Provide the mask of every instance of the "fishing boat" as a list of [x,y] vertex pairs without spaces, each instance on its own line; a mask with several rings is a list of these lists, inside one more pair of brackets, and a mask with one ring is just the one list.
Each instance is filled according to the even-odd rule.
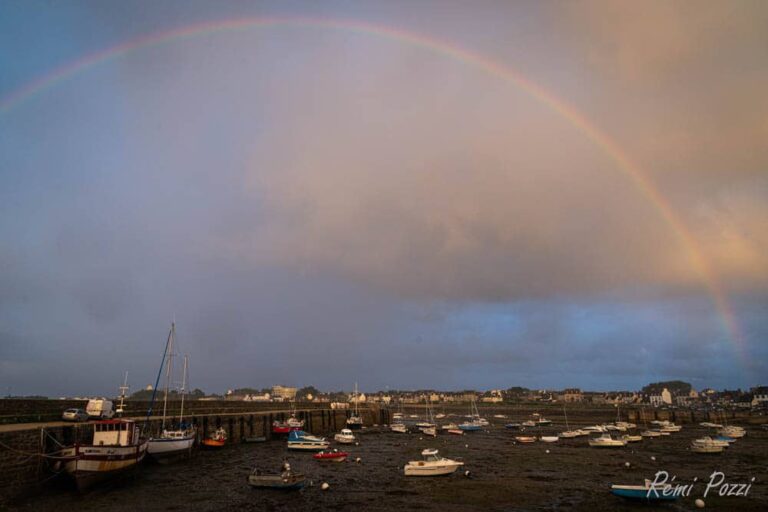
[[208,449],[219,449],[224,447],[226,443],[228,437],[225,428],[219,427],[213,434],[205,438],[201,442],[201,446]]
[[330,443],[326,439],[310,435],[303,431],[298,430],[290,432],[287,443],[287,448],[293,450],[316,451],[328,449]]
[[114,476],[136,466],[146,455],[148,440],[140,436],[140,431],[134,420],[126,419],[111,419],[92,422],[93,432],[91,444],[77,444],[61,449],[56,455],[58,460],[57,467],[62,467],[65,472],[73,477],[79,490],[84,490],[96,483]]
[[621,439],[628,443],[642,442],[643,438],[641,435],[627,434],[626,434],[621,437]]
[[352,444],[356,442],[356,438],[351,430],[346,428],[341,430],[341,432],[335,435],[334,438],[335,441],[342,444]]
[[679,495],[672,492],[672,484],[660,485],[652,485],[651,480],[645,480],[645,484],[641,486],[637,485],[611,485],[611,494],[630,500],[634,500],[651,502],[664,501],[671,501],[679,499]]
[[588,442],[590,447],[605,448],[617,448],[626,446],[627,442],[620,439],[616,439],[612,438],[610,434],[605,433],[600,436],[595,438],[591,438]]
[[439,456],[437,449],[426,449],[421,452],[423,460],[408,462],[404,467],[404,472],[405,476],[436,476],[452,474],[460,467],[464,465],[464,463]]
[[254,468],[248,478],[248,483],[253,487],[263,489],[290,490],[298,490],[302,488],[306,485],[307,481],[306,477],[300,473],[293,473],[289,465],[286,461],[283,465],[281,474],[263,474],[260,469]]
[[392,432],[401,433],[408,433],[408,430],[406,425],[402,423],[394,423],[390,425],[390,429]]
[[537,439],[533,436],[516,436],[514,439],[519,443],[527,444],[531,443],[535,443]]
[[354,398],[353,397],[354,405],[354,411],[352,415],[346,420],[346,424],[347,428],[354,430],[362,429],[363,425],[363,420],[360,414],[359,409],[358,390],[357,383],[355,383]]
[[334,449],[332,450],[325,450],[317,453],[312,456],[315,460],[322,462],[342,462],[346,460],[349,454],[346,452]]
[[[181,405],[178,422],[178,427],[174,429],[166,429],[168,396],[173,372],[173,350],[175,339],[175,322],[172,322],[156,383],[155,390],[157,386],[163,366],[163,361],[167,361],[166,366],[166,380],[164,394],[162,419],[160,435],[149,439],[147,451],[154,459],[162,462],[181,456],[189,456],[197,436],[196,428],[185,423],[183,419],[184,403],[186,392],[186,380],[188,365],[188,357],[184,356],[183,374],[181,390]],[[152,402],[154,404],[155,391],[153,391]],[[151,414],[152,406],[150,405],[148,419]]]

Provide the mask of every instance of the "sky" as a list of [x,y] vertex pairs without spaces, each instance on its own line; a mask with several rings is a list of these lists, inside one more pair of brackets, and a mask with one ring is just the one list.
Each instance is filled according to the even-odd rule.
[[176,320],[178,354],[189,354],[191,386],[211,392],[278,384],[336,389],[450,389],[532,388],[637,389],[650,382],[679,378],[700,387],[733,388],[766,384],[768,347],[768,4],[761,1],[573,1],[211,2],[21,1],[0,2],[0,390],[1,394],[88,395],[115,393],[126,370],[133,390],[154,382],[171,322]]

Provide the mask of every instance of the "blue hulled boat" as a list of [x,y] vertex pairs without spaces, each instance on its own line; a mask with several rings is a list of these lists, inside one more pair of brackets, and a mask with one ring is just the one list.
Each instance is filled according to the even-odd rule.
[[672,501],[677,500],[679,496],[671,492],[671,485],[666,485],[661,489],[651,487],[651,482],[646,480],[644,485],[611,485],[611,494],[627,499],[650,502]]

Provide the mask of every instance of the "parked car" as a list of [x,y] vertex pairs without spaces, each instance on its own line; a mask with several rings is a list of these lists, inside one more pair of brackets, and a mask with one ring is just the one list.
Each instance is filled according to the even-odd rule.
[[66,421],[73,421],[78,422],[87,421],[89,417],[88,413],[84,410],[75,408],[69,408],[71,409],[66,409],[62,415],[62,419]]

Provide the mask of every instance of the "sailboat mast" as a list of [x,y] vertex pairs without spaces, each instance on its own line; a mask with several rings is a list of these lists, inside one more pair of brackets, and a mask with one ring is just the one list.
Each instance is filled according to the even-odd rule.
[[173,344],[175,336],[175,322],[172,323],[169,345],[168,347],[167,362],[167,370],[165,391],[164,398],[163,411],[162,428],[164,431],[165,427],[167,408],[167,402],[170,384],[172,369]]
[[186,379],[188,364],[188,358],[186,354],[184,357],[183,375],[181,391],[181,406],[179,420],[179,429],[183,421],[184,403],[185,396],[186,390]]

